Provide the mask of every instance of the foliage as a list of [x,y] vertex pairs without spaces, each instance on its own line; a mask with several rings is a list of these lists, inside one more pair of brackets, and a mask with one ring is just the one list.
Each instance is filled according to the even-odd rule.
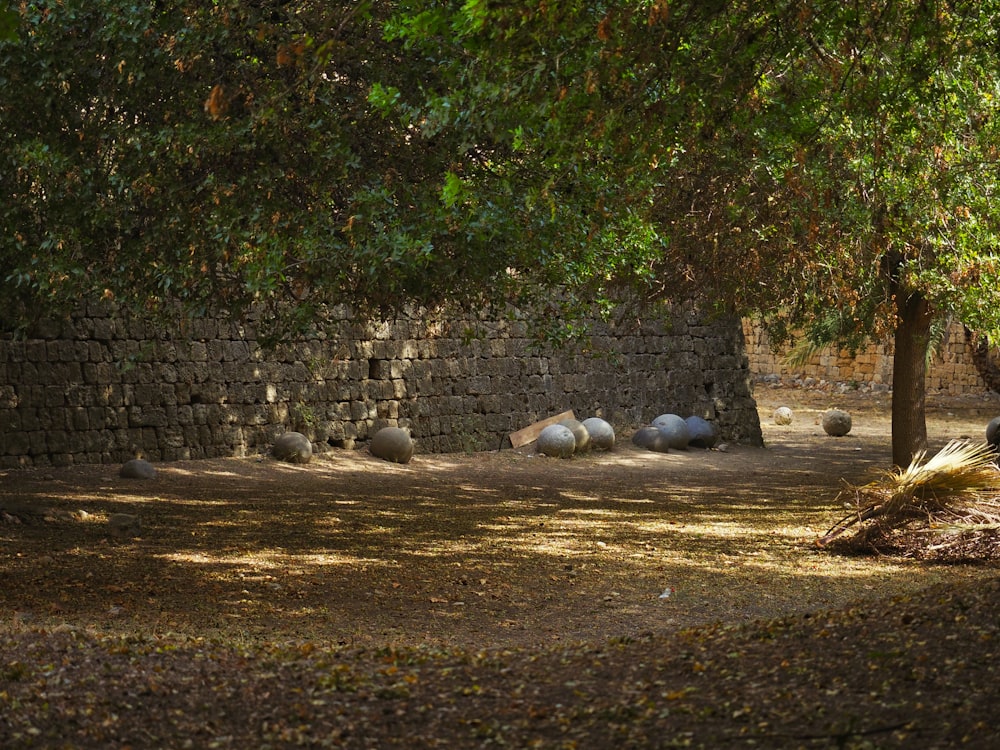
[[[546,236],[546,253],[527,280],[541,282],[565,273],[570,299],[605,308],[637,291],[640,301],[696,299],[704,309],[764,317],[776,342],[803,324],[813,343],[829,343],[832,336],[852,347],[873,336],[895,336],[894,461],[903,463],[926,442],[923,409],[924,364],[934,318],[953,314],[978,331],[1000,329],[1000,287],[996,276],[997,96],[1000,79],[992,59],[1000,26],[1000,3],[863,0],[849,4],[807,0],[732,2],[608,0],[604,2],[429,3],[411,0],[390,25],[391,34],[422,50],[454,47],[444,56],[448,96],[428,91],[422,106],[405,117],[465,131],[470,141],[505,138],[512,151],[508,177],[529,200],[508,208],[543,224],[537,201],[551,201],[558,230]],[[483,202],[493,195],[493,183],[483,180],[465,188]]]
[[990,201],[996,190],[995,113],[999,80],[986,48],[996,45],[996,4],[874,3],[864,16],[852,8],[835,34],[813,38],[818,52],[809,69],[797,74],[798,89],[812,90],[796,113],[806,139],[798,138],[781,149],[789,207],[809,221],[807,236],[818,250],[805,311],[829,308],[864,311],[855,329],[869,319],[877,330],[892,330],[897,299],[919,290],[939,313],[954,311],[976,329],[996,328],[995,248],[997,227]]
[[[570,231],[547,236],[549,255],[585,297],[614,292],[618,281],[660,300],[696,297],[729,311],[766,313],[775,323],[797,325],[839,310],[837,334],[849,338],[893,330],[896,298],[918,288],[940,311],[954,310],[977,329],[996,327],[996,219],[990,203],[996,190],[995,112],[998,77],[991,60],[1000,10],[996,3],[863,2],[850,4],[805,2],[556,2],[541,3],[404,3],[389,31],[422,51],[446,49],[448,94],[426,90],[422,109],[409,104],[405,115],[442,131],[451,127],[510,146],[506,178],[518,181],[525,204],[509,206],[543,225],[549,217]],[[481,194],[492,194],[494,183],[469,177]],[[572,232],[573,205],[584,232]]]
[[104,297],[129,309],[172,308],[180,300],[191,314],[214,308],[241,314],[254,302],[294,301],[289,322],[307,327],[324,305],[349,302],[371,310],[397,305],[401,299],[479,298],[487,280],[506,268],[501,254],[494,253],[495,228],[488,224],[458,228],[450,219],[460,209],[425,186],[447,172],[456,143],[440,135],[432,142],[418,131],[382,118],[367,100],[374,82],[410,91],[433,74],[433,60],[402,58],[400,45],[383,40],[381,25],[388,2],[331,3],[278,1],[193,3],[122,0],[21,3],[17,39],[0,43],[0,60],[5,96],[0,106],[0,127],[9,134],[0,145],[0,183],[9,199],[2,207],[0,302],[8,312],[8,324]]
[[723,313],[766,313],[775,331],[838,313],[837,335],[853,339],[894,329],[898,303],[917,289],[938,312],[952,311],[977,331],[997,329],[996,190],[997,73],[991,59],[1000,25],[1000,3],[782,0],[778,2],[625,0],[488,3],[479,1],[318,3],[311,0],[164,2],[55,0],[20,4],[17,39],[0,42],[6,97],[0,108],[5,187],[2,302],[17,318],[30,319],[37,310],[106,296],[134,309],[180,300],[193,312],[217,306],[239,314],[255,301],[294,300],[291,323],[308,326],[326,305],[347,302],[368,310],[390,309],[407,301],[471,304],[545,301],[548,321],[610,310],[621,301],[698,301]]
[[17,37],[16,30],[18,22],[18,14],[12,7],[0,8],[0,41],[14,41]]

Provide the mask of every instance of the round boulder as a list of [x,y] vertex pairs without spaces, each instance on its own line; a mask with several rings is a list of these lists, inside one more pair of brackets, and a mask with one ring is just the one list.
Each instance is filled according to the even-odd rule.
[[312,456],[312,445],[306,436],[299,432],[289,431],[277,438],[272,448],[271,454],[275,459],[291,463],[309,463]]
[[995,448],[1000,448],[1000,417],[996,417],[989,422],[986,428],[986,441]]
[[653,426],[658,428],[664,435],[668,442],[669,447],[678,450],[686,450],[690,440],[690,434],[688,426],[684,419],[675,414],[662,414],[652,421]]
[[370,443],[370,452],[375,456],[384,460],[404,464],[409,462],[414,452],[414,443],[408,431],[398,427],[384,427],[377,432]]
[[696,447],[708,449],[713,448],[719,440],[719,431],[717,426],[701,417],[693,415],[685,419],[689,433],[689,445]]
[[659,428],[654,426],[645,426],[636,431],[632,437],[632,442],[637,446],[652,451],[665,453],[669,451],[669,442],[667,438]]
[[824,413],[822,419],[822,427],[827,434],[834,437],[839,437],[847,435],[850,431],[852,427],[852,418],[848,413],[838,409],[831,409]]
[[596,450],[610,451],[614,446],[615,442],[615,433],[613,427],[606,421],[597,417],[592,417],[584,420],[582,424],[587,431],[590,437],[590,444]]
[[557,424],[567,427],[574,435],[576,443],[575,446],[575,452],[579,453],[584,452],[590,449],[591,437],[586,427],[579,421],[575,419],[564,419]]
[[539,435],[537,441],[537,449],[544,455],[556,458],[566,458],[572,456],[576,448],[576,437],[571,429],[561,424],[554,424],[546,426]]
[[786,426],[791,424],[793,420],[793,412],[788,406],[777,407],[772,416],[773,420],[776,425]]
[[123,464],[120,470],[120,477],[130,479],[150,480],[155,479],[157,473],[155,467],[149,462],[143,459],[132,459]]

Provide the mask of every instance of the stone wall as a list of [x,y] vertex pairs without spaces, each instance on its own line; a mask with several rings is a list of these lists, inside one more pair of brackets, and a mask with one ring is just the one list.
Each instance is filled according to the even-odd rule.
[[[787,362],[790,350],[787,346],[774,350],[764,330],[748,321],[743,322],[750,368],[756,380],[778,380],[792,383],[812,385],[821,383],[846,387],[874,390],[890,390],[892,382],[892,361],[893,347],[891,342],[874,345],[853,355],[848,351],[828,347],[816,354],[804,365],[792,367]],[[973,363],[962,325],[954,323],[948,327],[930,363],[927,379],[928,392],[952,395],[981,394],[987,390]]]
[[409,426],[420,453],[492,449],[510,445],[506,435],[542,418],[573,408],[578,417],[603,416],[620,431],[647,422],[661,412],[699,415],[717,422],[726,441],[761,442],[741,327],[736,321],[706,323],[690,312],[665,325],[650,325],[634,331],[599,330],[588,351],[539,351],[521,321],[448,321],[416,314],[388,322],[357,324],[345,316],[333,335],[304,340],[265,352],[258,346],[255,326],[208,319],[190,321],[184,336],[168,335],[148,322],[124,320],[105,308],[94,307],[64,323],[39,324],[28,339],[0,338],[0,468],[33,465],[116,462],[139,456],[155,461],[250,455],[265,452],[276,436],[289,429],[307,433],[317,451],[361,446],[383,425]]

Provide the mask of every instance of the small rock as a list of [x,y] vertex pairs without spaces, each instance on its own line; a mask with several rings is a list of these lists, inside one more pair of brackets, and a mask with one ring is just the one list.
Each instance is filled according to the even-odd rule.
[[143,459],[133,459],[126,462],[121,468],[119,477],[131,479],[151,480],[156,478],[157,473],[155,467],[149,462]]

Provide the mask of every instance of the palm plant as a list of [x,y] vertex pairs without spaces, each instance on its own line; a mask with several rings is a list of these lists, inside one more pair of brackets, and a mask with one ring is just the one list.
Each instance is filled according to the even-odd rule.
[[1000,471],[996,464],[996,453],[990,445],[951,440],[941,451],[924,463],[925,453],[918,453],[907,468],[888,471],[880,479],[858,487],[850,485],[838,496],[853,495],[846,503],[851,512],[839,520],[818,542],[821,547],[836,542],[847,551],[873,551],[898,545],[905,536],[911,546],[939,549],[949,546],[949,540],[969,542],[969,534],[985,534],[994,538],[1000,527]]

